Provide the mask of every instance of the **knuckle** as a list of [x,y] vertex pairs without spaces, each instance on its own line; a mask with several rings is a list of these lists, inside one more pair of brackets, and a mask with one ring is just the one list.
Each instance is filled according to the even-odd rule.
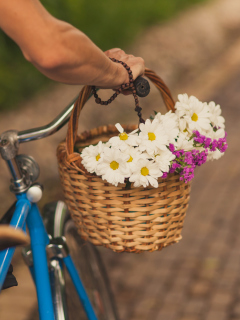
[[113,48],[106,51],[110,54],[115,53],[115,54],[120,53],[118,52],[122,50],[119,48]]
[[144,64],[145,64],[145,62],[143,58],[139,57],[138,58],[139,63]]

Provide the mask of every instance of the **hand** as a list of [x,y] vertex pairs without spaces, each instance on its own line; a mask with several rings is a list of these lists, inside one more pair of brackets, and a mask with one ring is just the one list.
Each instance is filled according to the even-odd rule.
[[[114,49],[107,50],[105,53],[108,57],[117,59],[118,60],[125,62],[130,68],[132,72],[134,81],[138,76],[139,76],[143,75],[145,70],[145,64],[144,60],[140,57],[136,57],[132,55],[127,54],[122,50],[118,48],[112,48]],[[119,65],[120,74],[119,79],[119,86],[115,89],[119,89],[120,85],[125,83],[129,83],[129,78],[127,70],[120,64]],[[123,94],[128,94],[132,92],[128,90]]]

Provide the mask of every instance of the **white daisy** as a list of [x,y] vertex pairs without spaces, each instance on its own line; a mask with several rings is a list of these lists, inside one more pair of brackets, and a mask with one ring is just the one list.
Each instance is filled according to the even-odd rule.
[[193,107],[199,103],[199,101],[196,97],[192,96],[188,97],[188,95],[186,94],[181,94],[179,95],[178,96],[178,100],[175,105],[176,113],[178,113],[180,117],[184,115],[190,111]]
[[139,126],[140,131],[139,136],[141,140],[139,147],[141,151],[145,151],[146,150],[148,154],[152,156],[157,153],[161,150],[167,150],[166,145],[168,145],[169,141],[167,134],[165,132],[163,125],[159,123],[160,122],[156,119],[155,119],[151,122],[148,118],[145,123],[145,124],[141,123]]
[[135,165],[135,162],[140,158],[146,157],[139,149],[139,147],[130,147],[130,146],[123,151],[122,151],[123,153],[129,156],[129,158],[127,162],[127,164],[129,167],[132,172],[132,167],[136,166]]
[[192,134],[189,128],[188,129],[187,121],[185,117],[181,117],[180,119],[179,117],[179,127],[180,133],[186,134],[185,135],[190,137]]
[[102,159],[101,161],[97,166],[96,170],[97,174],[102,176],[102,179],[116,186],[120,183],[124,183],[125,178],[130,176],[130,171],[128,166],[127,165],[127,161],[129,160],[129,156],[125,154],[123,154],[120,150],[113,148],[109,148],[105,147],[102,154]]
[[216,105],[215,102],[211,101],[208,105],[211,115],[210,119],[213,126],[214,127],[220,128],[224,129],[225,127],[225,120],[221,115],[221,110],[220,105]]
[[210,115],[210,110],[207,104],[199,101],[196,97],[192,96],[188,97],[186,94],[178,96],[179,101],[175,104],[176,113],[179,118],[179,126],[181,132],[187,132],[191,134],[193,130],[197,130],[202,134],[209,130],[211,126],[210,123],[211,122],[210,118],[211,114]]
[[128,134],[125,132],[124,131],[123,127],[118,123],[114,125],[118,130],[121,133],[117,136],[115,136],[109,139],[108,144],[108,145],[112,146],[117,147],[122,150],[126,149],[129,146],[137,146],[139,141],[139,138],[137,132],[140,129],[137,129]]
[[100,161],[102,152],[103,152],[104,146],[101,140],[96,146],[90,145],[90,146],[83,149],[81,155],[82,159],[82,163],[88,172],[92,173],[96,172],[96,168]]
[[171,161],[175,159],[176,157],[171,151],[167,150],[163,151],[160,152],[160,153],[156,155],[155,160],[155,161],[158,165],[159,169],[163,172],[169,172],[169,168],[171,164]]
[[171,110],[164,115],[160,114],[162,113],[157,113],[155,117],[163,126],[164,129],[169,139],[169,143],[173,143],[175,140],[179,132],[179,125],[178,116],[174,113]]
[[155,161],[150,161],[146,159],[142,159],[140,158],[139,160],[135,162],[135,165],[134,170],[132,174],[129,179],[129,181],[134,183],[134,187],[138,187],[140,186],[147,187],[149,184],[156,188],[158,187],[158,183],[157,179],[162,176],[163,173],[161,171],[158,167],[157,163],[153,162]]
[[186,151],[189,151],[194,149],[193,144],[193,140],[190,140],[189,142],[189,137],[187,133],[183,133],[181,132],[178,137],[176,143],[175,141],[174,145],[176,149],[176,150],[180,150],[182,149]]
[[207,133],[206,136],[212,139],[217,139],[226,137],[225,136],[225,130],[221,128],[222,129],[218,129],[217,131],[212,130]]
[[217,160],[223,156],[224,154],[225,153],[221,153],[217,148],[216,150],[212,152],[210,150],[208,153],[207,157],[207,161],[210,161]]
[[210,114],[209,109],[206,103],[203,103],[199,101],[188,111],[190,112],[183,117],[186,119],[187,124],[187,128],[191,129],[190,130],[190,131],[197,130],[201,133],[205,133],[205,131],[207,131],[211,129],[210,120]]

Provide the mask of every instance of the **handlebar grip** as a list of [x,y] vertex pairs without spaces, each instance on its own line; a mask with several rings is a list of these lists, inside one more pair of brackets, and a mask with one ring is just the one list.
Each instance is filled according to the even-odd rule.
[[139,97],[145,97],[149,94],[150,90],[150,86],[148,80],[140,76],[138,77],[134,80],[134,84],[136,89],[136,92]]

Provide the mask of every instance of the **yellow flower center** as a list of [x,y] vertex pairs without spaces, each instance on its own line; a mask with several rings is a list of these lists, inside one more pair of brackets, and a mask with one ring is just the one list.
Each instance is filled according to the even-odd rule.
[[142,169],[141,167],[141,173],[143,176],[147,176],[149,173],[149,169],[147,167],[143,167]]
[[198,115],[195,113],[194,112],[191,118],[193,122],[194,120],[196,122],[198,119]]
[[98,161],[100,159],[100,155],[99,153],[96,157],[96,161]]
[[126,162],[132,162],[133,158],[130,156],[129,160]]
[[128,134],[127,136],[126,132],[121,133],[119,136],[121,141],[122,140],[127,140],[128,138]]
[[152,141],[156,139],[156,137],[154,133],[150,132],[148,134],[148,139]]
[[112,161],[110,164],[111,169],[115,170],[119,168],[119,163],[115,161]]

